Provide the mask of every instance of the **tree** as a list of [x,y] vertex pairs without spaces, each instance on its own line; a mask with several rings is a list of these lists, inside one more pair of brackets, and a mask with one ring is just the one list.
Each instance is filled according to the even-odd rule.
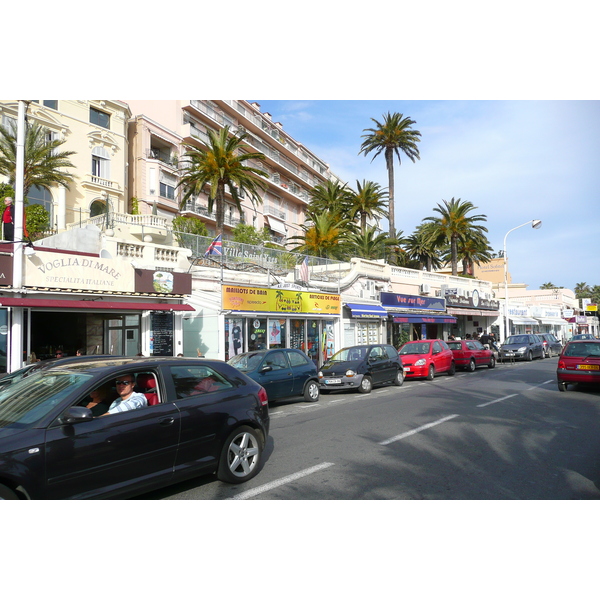
[[245,140],[248,134],[230,135],[229,125],[217,132],[208,129],[209,142],[207,147],[199,149],[192,146],[186,146],[186,152],[183,157],[184,163],[180,169],[180,180],[178,184],[184,191],[180,207],[182,211],[189,197],[204,193],[208,194],[208,211],[212,212],[216,204],[216,235],[222,234],[225,214],[225,196],[226,185],[241,216],[242,210],[240,198],[244,191],[250,196],[252,202],[263,203],[259,191],[264,191],[269,187],[260,177],[268,178],[268,174],[259,168],[246,165],[249,160],[265,160],[264,154],[257,152],[248,152]]
[[25,226],[28,236],[31,241],[35,241],[41,239],[50,228],[50,216],[47,210],[40,204],[33,204],[25,207]]
[[560,289],[560,287],[555,285],[551,282],[546,282],[546,283],[541,284],[540,289],[543,290]]
[[385,216],[387,204],[386,199],[388,195],[379,184],[369,181],[363,180],[362,185],[357,179],[357,191],[350,194],[350,204],[349,208],[352,218],[360,217],[360,226],[362,234],[365,235],[367,231],[367,218],[375,218],[379,216]]
[[591,293],[591,289],[589,285],[585,282],[581,282],[576,284],[574,291],[575,291],[576,298],[589,298]]
[[298,244],[292,248],[293,251],[316,256],[335,259],[340,259],[344,258],[348,249],[348,234],[355,230],[353,223],[350,219],[342,219],[337,213],[323,212],[316,215],[309,212],[307,221],[302,226],[305,235],[293,236],[288,240],[298,240]]
[[[50,191],[50,187],[56,183],[69,189],[69,184],[74,181],[75,176],[61,169],[75,168],[68,158],[76,153],[72,151],[59,151],[60,147],[64,144],[66,140],[48,140],[47,129],[36,123],[26,124],[24,155],[24,197],[26,198],[31,187],[37,186]],[[14,187],[16,182],[17,126],[12,121],[9,128],[0,126],[0,174],[8,177],[10,185]]]
[[353,247],[352,251],[355,256],[369,260],[384,259],[388,253],[389,247],[396,244],[396,240],[391,239],[388,234],[377,231],[376,227],[370,226],[365,231],[355,232],[349,236],[349,242]]
[[415,230],[415,232],[404,240],[404,248],[408,259],[417,263],[418,270],[425,268],[429,271],[442,266],[442,262],[439,254],[432,240],[431,230],[432,224],[425,224],[421,223]]
[[250,245],[259,246],[263,245],[270,240],[270,234],[267,228],[263,227],[262,230],[257,230],[254,226],[242,223],[240,223],[232,229],[233,241]]
[[474,232],[464,239],[459,240],[457,251],[458,253],[457,258],[463,262],[463,275],[473,275],[473,268],[474,264],[489,263],[492,258],[492,249],[486,237],[482,234],[478,232]]
[[315,186],[311,189],[309,194],[310,200],[307,208],[307,212],[315,214],[326,212],[337,215],[342,218],[349,218],[351,204],[352,192],[346,185],[337,181],[327,180],[326,182]]
[[416,122],[408,117],[404,117],[401,113],[388,113],[383,115],[383,124],[373,118],[371,120],[376,124],[376,128],[364,129],[367,133],[362,136],[363,140],[359,154],[363,153],[365,156],[371,152],[375,152],[372,161],[383,151],[388,173],[389,205],[388,216],[390,237],[395,237],[394,153],[401,165],[401,151],[414,163],[420,156],[417,144],[420,140],[421,132],[409,128]]
[[474,223],[487,220],[486,215],[467,215],[476,208],[471,202],[453,198],[449,201],[443,200],[443,205],[438,204],[434,211],[440,213],[439,217],[426,217],[422,222],[429,222],[433,225],[430,230],[431,241],[438,245],[450,244],[450,260],[452,268],[452,275],[457,276],[458,252],[458,242],[488,231],[486,227]]

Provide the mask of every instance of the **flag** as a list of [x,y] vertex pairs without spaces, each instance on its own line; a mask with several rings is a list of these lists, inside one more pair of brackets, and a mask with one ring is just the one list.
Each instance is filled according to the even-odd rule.
[[222,247],[221,234],[219,234],[211,243],[208,247],[204,255],[206,257],[210,255],[222,255]]
[[299,272],[300,278],[304,282],[308,283],[309,279],[308,260],[308,258],[306,255],[305,258],[303,262],[301,263]]

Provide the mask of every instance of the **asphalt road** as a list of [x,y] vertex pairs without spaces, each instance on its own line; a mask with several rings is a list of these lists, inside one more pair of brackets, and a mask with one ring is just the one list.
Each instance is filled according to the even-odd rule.
[[377,387],[371,394],[337,393],[324,396],[315,404],[295,400],[278,403],[271,408],[271,430],[260,474],[243,485],[227,485],[208,475],[142,496],[138,499],[254,499],[283,500],[334,499],[338,500],[411,499],[479,500],[484,499],[600,499],[600,391],[570,388],[567,393],[558,392],[555,375],[557,358],[522,363],[499,365],[494,369],[480,368],[474,373],[458,372],[453,378],[442,374],[433,381],[407,380],[402,387]]

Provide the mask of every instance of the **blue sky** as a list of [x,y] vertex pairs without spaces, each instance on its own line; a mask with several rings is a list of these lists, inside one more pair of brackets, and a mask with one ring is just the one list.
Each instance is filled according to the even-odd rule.
[[528,284],[529,289],[537,289],[546,282],[573,289],[577,282],[600,285],[597,242],[600,228],[600,102],[591,100],[446,101],[344,100],[251,100],[260,103],[262,112],[269,112],[275,122],[282,122],[285,131],[328,163],[337,176],[355,186],[357,180],[372,180],[387,188],[387,173],[382,155],[373,160],[358,154],[364,129],[374,126],[371,117],[380,120],[385,112],[399,112],[417,121],[413,127],[421,132],[420,159],[414,163],[406,157],[395,164],[396,228],[408,234],[444,200],[458,197],[478,207],[471,213],[487,215],[488,240],[495,251],[502,249],[504,237],[509,230],[532,219],[542,219],[542,227],[536,231],[528,225],[511,232],[506,239],[512,282]]

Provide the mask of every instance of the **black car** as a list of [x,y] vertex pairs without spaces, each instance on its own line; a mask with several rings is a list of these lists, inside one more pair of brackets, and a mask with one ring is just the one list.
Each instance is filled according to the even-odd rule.
[[537,336],[542,340],[544,351],[545,357],[550,358],[554,355],[560,355],[563,347],[561,343],[553,334],[549,333],[542,333]]
[[[269,429],[268,395],[260,385],[223,361],[166,357],[144,358],[111,357],[82,360],[68,364],[41,369],[0,392],[0,498],[9,499],[121,498],[133,496],[199,475],[216,472],[218,479],[234,483],[246,482],[258,472]],[[90,393],[104,386],[117,398],[115,384],[125,376],[137,382],[136,391],[144,393],[149,404],[141,409],[94,417],[89,407]]]
[[301,396],[308,402],[315,402],[319,400],[319,387],[316,367],[313,361],[300,350],[294,349],[281,348],[249,352],[232,357],[227,363],[243,372],[265,388],[270,402],[283,399]]
[[321,393],[329,393],[330,391],[355,389],[362,393],[369,393],[375,385],[390,384],[401,386],[404,381],[404,372],[402,362],[397,350],[393,346],[384,344],[374,344],[370,345],[361,345],[344,348],[336,353],[324,363],[319,372],[319,378]]

